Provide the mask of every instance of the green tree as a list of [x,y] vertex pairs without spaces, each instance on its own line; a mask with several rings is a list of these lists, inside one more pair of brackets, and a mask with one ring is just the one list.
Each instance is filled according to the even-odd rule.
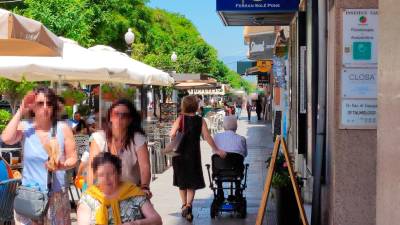
[[5,128],[8,123],[11,119],[12,118],[12,114],[8,111],[6,110],[0,109],[0,132],[2,132]]
[[21,82],[16,82],[8,79],[2,78],[0,78],[0,93],[5,101],[7,101],[10,105],[13,115],[16,111],[17,107],[22,99],[26,94],[28,91],[33,90],[36,86],[37,84],[33,82],[29,82],[24,79],[23,78]]
[[86,8],[86,1],[82,0],[25,0],[23,6],[14,10],[18,13],[21,13],[26,16],[42,22],[50,30],[59,36],[63,36],[74,40],[85,46],[89,46],[95,42],[91,35],[92,29],[91,22],[94,15],[93,10]]
[[[8,9],[40,21],[53,32],[59,36],[70,38],[87,47],[98,44],[109,45],[121,51],[125,51],[127,47],[123,37],[128,28],[132,28],[135,35],[135,41],[132,46],[132,57],[148,64],[167,71],[176,71],[180,73],[206,73],[216,78],[219,82],[228,83],[235,87],[240,85],[247,90],[251,89],[250,85],[234,72],[228,69],[224,63],[218,60],[217,51],[205,41],[191,21],[177,13],[173,13],[160,9],[154,9],[146,6],[147,0],[28,0],[23,2],[7,5]],[[174,50],[178,54],[178,59],[176,63],[171,63],[170,56]]]

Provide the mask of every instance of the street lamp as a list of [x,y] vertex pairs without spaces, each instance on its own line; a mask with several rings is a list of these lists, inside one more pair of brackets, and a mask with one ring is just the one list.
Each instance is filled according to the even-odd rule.
[[171,61],[175,63],[177,60],[177,55],[174,51],[171,56]]
[[[178,58],[176,53],[174,52],[173,52],[170,58],[173,63],[175,64],[175,62],[177,61],[177,57]],[[171,97],[174,99],[176,98],[173,96],[176,96],[176,92],[174,89]],[[173,76],[172,74],[174,74],[177,72],[174,70],[173,69],[171,76]],[[175,67],[176,69],[176,65],[174,65],[174,69]]]
[[134,33],[133,33],[131,28],[129,28],[127,32],[126,32],[124,37],[125,41],[128,46],[127,54],[130,56],[131,56],[131,52],[132,52],[131,46],[134,41],[135,37]]

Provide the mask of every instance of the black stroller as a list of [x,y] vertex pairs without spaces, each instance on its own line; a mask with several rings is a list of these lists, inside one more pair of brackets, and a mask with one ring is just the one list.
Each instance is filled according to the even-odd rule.
[[[243,195],[243,191],[246,189],[247,172],[249,164],[244,164],[244,158],[242,155],[234,153],[228,153],[224,159],[220,158],[217,154],[212,156],[212,176],[210,173],[210,165],[206,164],[211,188],[214,194],[214,198],[210,208],[210,214],[211,218],[215,218],[219,212],[236,212],[240,218],[245,218],[247,214],[247,203],[246,199]],[[226,198],[225,196],[224,190],[230,190],[229,194]],[[229,187],[224,186],[224,183],[230,184]]]

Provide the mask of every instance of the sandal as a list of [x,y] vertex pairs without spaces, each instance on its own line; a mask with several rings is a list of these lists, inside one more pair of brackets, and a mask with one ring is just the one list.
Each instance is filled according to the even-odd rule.
[[186,217],[186,219],[190,222],[194,221],[193,220],[192,207],[190,204],[189,206],[187,206],[188,211]]
[[188,213],[188,207],[186,205],[182,205],[181,209],[181,213],[182,217],[186,217]]

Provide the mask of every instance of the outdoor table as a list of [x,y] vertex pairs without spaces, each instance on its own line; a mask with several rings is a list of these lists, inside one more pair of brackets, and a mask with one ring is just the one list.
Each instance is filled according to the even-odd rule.
[[16,163],[13,163],[13,160],[10,156],[9,162],[11,169],[22,169],[22,148],[18,147],[19,148],[0,148],[0,155],[4,158],[3,154],[6,153],[11,153],[16,151],[20,152],[19,158],[18,161],[20,162]]

